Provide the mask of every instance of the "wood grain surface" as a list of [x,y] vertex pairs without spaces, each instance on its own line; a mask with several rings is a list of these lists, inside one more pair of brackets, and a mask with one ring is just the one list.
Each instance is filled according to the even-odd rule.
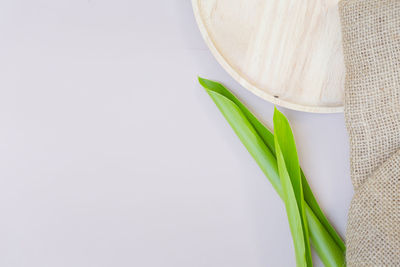
[[340,24],[337,4],[339,0],[192,0],[194,12],[201,32],[208,46],[221,65],[242,85],[257,95],[277,105],[301,111],[321,113],[343,112],[343,94],[345,71],[342,53]]

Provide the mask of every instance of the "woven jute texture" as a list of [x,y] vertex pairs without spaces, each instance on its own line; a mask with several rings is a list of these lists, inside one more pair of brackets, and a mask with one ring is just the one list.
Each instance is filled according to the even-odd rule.
[[346,258],[348,266],[400,266],[400,0],[342,0],[339,5],[342,26],[343,44],[346,69],[345,98],[345,118],[350,140],[351,168],[351,176],[355,192],[349,212],[346,234],[346,243],[347,247]]

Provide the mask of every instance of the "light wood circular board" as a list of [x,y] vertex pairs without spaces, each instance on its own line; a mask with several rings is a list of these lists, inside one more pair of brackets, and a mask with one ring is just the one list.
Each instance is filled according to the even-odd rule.
[[338,0],[192,0],[194,13],[201,32],[211,51],[223,68],[243,86],[257,95],[277,105],[296,110],[319,113],[334,113],[343,111],[343,95],[345,71],[342,53],[341,32],[338,8]]

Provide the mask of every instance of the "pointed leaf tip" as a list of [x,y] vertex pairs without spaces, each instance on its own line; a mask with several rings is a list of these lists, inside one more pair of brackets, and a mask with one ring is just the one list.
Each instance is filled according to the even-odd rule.
[[201,76],[198,76],[198,80],[201,85],[206,89],[214,89],[212,88],[220,86],[220,84],[214,81],[200,77]]
[[198,81],[204,88],[205,84],[205,79],[199,76],[196,77],[198,77]]

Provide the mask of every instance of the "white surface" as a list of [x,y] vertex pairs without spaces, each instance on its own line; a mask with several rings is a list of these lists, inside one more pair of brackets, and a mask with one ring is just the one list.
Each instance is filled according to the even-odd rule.
[[[161,1],[49,1],[14,1],[0,2],[0,178],[0,266],[11,267],[86,267],[90,266],[193,267],[294,266],[294,255],[284,208],[273,189],[196,80],[197,74],[224,82],[270,126],[273,106],[243,89],[226,74],[211,55],[201,38],[193,17],[190,0]],[[344,234],[347,209],[352,194],[348,166],[348,144],[342,114],[321,115],[309,114],[282,109],[292,123],[303,168],[321,205],[340,233]]]

